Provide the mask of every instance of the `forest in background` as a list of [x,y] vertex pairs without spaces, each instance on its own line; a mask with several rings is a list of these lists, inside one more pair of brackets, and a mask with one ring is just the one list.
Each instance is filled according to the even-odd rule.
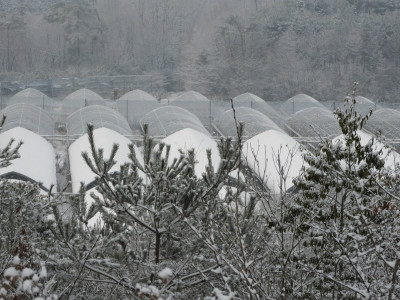
[[41,0],[5,0],[0,3],[0,80],[14,80],[24,78],[51,78],[75,76],[133,74],[156,75],[160,80],[155,86],[159,94],[192,89],[211,97],[224,99],[249,91],[271,101],[285,100],[295,94],[303,92],[323,101],[337,100],[350,89],[354,81],[359,82],[359,93],[378,102],[397,102],[399,93],[400,63],[400,4],[396,1],[362,0],[281,0],[211,0],[199,1],[177,0],[59,0],[55,1]]

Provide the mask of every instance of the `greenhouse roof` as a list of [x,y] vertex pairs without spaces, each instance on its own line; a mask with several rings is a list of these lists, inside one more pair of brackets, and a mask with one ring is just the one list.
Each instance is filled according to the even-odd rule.
[[307,95],[303,94],[299,94],[285,101],[281,106],[281,111],[287,115],[290,115],[295,113],[300,110],[311,107],[318,107],[325,108],[325,106],[315,99]]
[[356,103],[362,104],[366,104],[375,105],[375,103],[371,100],[362,96],[357,96],[355,97]]
[[53,101],[53,100],[43,93],[35,89],[31,88],[26,89],[19,92],[13,96],[8,100],[8,105],[10,105],[20,103],[27,103],[42,107],[52,105]]
[[250,102],[259,102],[261,103],[266,102],[263,99],[251,93],[247,92],[242,94],[238,96],[237,96],[232,99],[234,103],[235,104],[243,102],[245,103]]
[[0,110],[0,114],[6,116],[6,120],[2,130],[5,131],[17,127],[22,127],[40,135],[53,135],[54,133],[55,122],[49,114],[37,106],[30,104],[24,103],[20,103],[8,106],[1,111]]
[[68,116],[66,122],[69,135],[81,135],[87,133],[87,124],[89,123],[93,124],[95,128],[99,128],[104,127],[111,129],[123,135],[131,135],[132,132],[127,121],[121,114],[114,110],[110,108],[104,106],[98,105],[93,105],[82,108]]
[[131,91],[121,96],[117,101],[121,101],[122,100],[127,101],[125,100],[132,101],[136,100],[143,101],[157,101],[157,99],[153,96],[139,89],[137,89],[132,91]]
[[141,125],[148,124],[148,128],[150,136],[168,136],[180,130],[188,128],[194,129],[207,135],[210,135],[204,127],[199,119],[193,114],[187,110],[180,107],[174,106],[164,106],[153,110],[145,115],[140,121]]
[[208,102],[210,101],[208,98],[201,94],[197,92],[193,91],[189,91],[182,94],[175,98],[171,99],[171,102],[188,101],[194,101],[198,102],[199,101]]
[[80,100],[95,101],[104,100],[102,97],[93,91],[85,88],[82,88],[68,95],[64,100]]
[[302,137],[318,137],[316,136],[324,137],[335,136],[341,133],[341,130],[337,120],[332,112],[324,108],[318,107],[312,107],[301,110],[297,112],[288,119],[286,124],[293,132]]
[[[250,138],[254,136],[267,130],[274,129],[278,131],[282,131],[277,124],[273,122],[270,118],[263,114],[251,108],[245,107],[236,107],[235,110],[236,118],[237,122],[244,122],[244,137]],[[229,137],[227,136],[233,137],[237,136],[237,131],[234,116],[233,109],[226,111],[215,120],[214,124],[217,128],[224,136]]]
[[400,112],[396,110],[392,109],[384,108],[386,109],[380,109],[375,111],[366,123],[365,128],[370,132],[375,134],[379,130],[381,131],[382,135],[389,139],[400,139]]
[[0,176],[6,178],[41,183],[42,188],[49,190],[51,186],[57,184],[56,177],[56,168],[55,151],[51,144],[42,137],[31,131],[21,127],[16,127],[0,133],[0,148],[5,148],[13,137],[16,141],[15,146],[20,139],[23,143],[19,150],[20,158],[13,160],[11,165],[0,169]]

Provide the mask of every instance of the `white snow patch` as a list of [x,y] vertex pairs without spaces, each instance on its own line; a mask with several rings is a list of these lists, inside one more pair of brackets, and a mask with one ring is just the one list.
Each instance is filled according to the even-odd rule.
[[170,268],[166,268],[164,269],[158,273],[158,276],[162,279],[168,280],[173,274],[173,272]]
[[49,189],[51,185],[56,186],[57,183],[56,178],[56,168],[55,151],[51,144],[42,137],[31,131],[21,127],[16,127],[0,134],[0,148],[6,147],[12,137],[16,140],[15,146],[21,139],[24,143],[19,150],[20,158],[12,161],[11,165],[5,168],[0,168],[0,174],[5,174],[9,172],[15,172],[26,176],[38,182],[41,182],[45,188]]
[[280,181],[285,182],[282,189],[286,190],[293,186],[293,178],[297,177],[300,173],[301,168],[304,163],[300,149],[300,144],[292,138],[286,134],[275,130],[269,130],[255,136],[247,141],[243,144],[243,156],[248,166],[259,176],[263,179],[272,193],[278,194],[280,191]]
[[191,149],[195,149],[195,158],[197,162],[195,166],[195,173],[198,178],[201,178],[202,174],[206,171],[206,166],[208,166],[208,162],[206,150],[211,148],[211,159],[214,169],[217,170],[220,162],[220,158],[218,149],[217,144],[213,139],[206,135],[194,129],[187,128],[176,132],[163,139],[162,142],[166,144],[171,146],[170,151],[169,163],[173,162],[174,158],[180,158],[180,149],[186,152]]
[[[81,182],[88,184],[94,180],[96,176],[86,164],[82,156],[82,152],[87,151],[90,158],[93,158],[91,152],[87,133],[84,135],[77,139],[69,148],[70,167],[71,171],[72,191],[75,193],[79,192]],[[125,163],[131,161],[128,157],[129,153],[128,145],[132,143],[129,139],[110,129],[102,127],[94,130],[94,137],[96,148],[100,148],[104,149],[104,158],[108,159],[114,143],[119,144],[119,148],[115,157],[116,164],[110,170],[111,173],[120,170],[120,166]],[[134,145],[136,156],[140,163],[143,164],[143,159],[137,147]],[[140,176],[145,179],[143,172],[139,172]]]

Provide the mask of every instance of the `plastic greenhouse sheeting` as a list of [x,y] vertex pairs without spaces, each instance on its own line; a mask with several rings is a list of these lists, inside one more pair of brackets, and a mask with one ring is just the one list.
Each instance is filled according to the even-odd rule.
[[299,94],[285,101],[281,106],[281,111],[288,116],[306,108],[315,107],[326,108],[325,106],[315,99],[307,95],[303,94]]
[[392,109],[384,108],[386,109],[380,109],[374,112],[365,125],[365,129],[369,131],[374,134],[379,130],[380,130],[383,136],[389,139],[400,139],[400,112],[396,110]]
[[4,148],[9,142],[11,138],[15,138],[15,145],[21,140],[24,142],[19,150],[20,158],[13,160],[11,165],[4,168],[0,168],[0,173],[1,177],[17,180],[41,182],[42,188],[49,190],[52,185],[57,185],[56,176],[56,168],[55,151],[51,144],[42,137],[31,131],[21,127],[16,127],[0,133],[0,148]]
[[266,115],[278,125],[280,126],[284,124],[284,122],[279,113],[264,100],[261,98],[253,94],[249,93],[244,93],[232,99],[235,108],[238,107],[249,107],[254,109]]
[[195,174],[199,179],[205,171],[208,164],[208,160],[206,150],[209,149],[211,150],[211,160],[214,167],[216,171],[220,162],[219,150],[217,144],[210,136],[200,132],[194,129],[188,128],[176,132],[163,139],[161,142],[171,146],[170,150],[169,163],[172,163],[175,158],[179,158],[181,154],[180,154],[179,150],[183,150],[186,154],[188,150],[195,149],[195,158],[197,162],[195,166]]
[[118,101],[123,100],[132,100],[153,101],[157,101],[157,99],[153,96],[146,92],[139,89],[135,89],[121,96],[118,100]]
[[133,128],[140,129],[140,119],[147,113],[161,106],[157,99],[151,95],[143,91],[139,90],[135,90],[127,93],[117,100],[116,105],[117,109],[121,114],[125,116],[129,123]]
[[214,115],[211,102],[208,98],[197,92],[190,91],[184,93],[180,95],[175,98],[170,99],[169,105],[173,106],[177,106],[186,109],[196,115],[205,126],[210,126],[211,124],[212,116]]
[[327,137],[336,136],[340,134],[341,130],[337,120],[332,112],[324,108],[318,107],[313,107],[304,109],[297,112],[293,115],[287,120],[287,126],[297,135],[304,137]]
[[82,88],[70,94],[66,97],[64,99],[62,105],[62,109],[71,112],[76,110],[77,109],[88,106],[93,105],[105,105],[106,103],[104,99],[99,95],[93,91],[90,90],[85,88]]
[[371,100],[367,98],[360,96],[356,96],[355,99],[356,100],[355,109],[359,114],[364,115],[368,114],[371,109],[374,111],[380,108],[379,105],[378,105]]
[[6,120],[2,130],[5,131],[17,127],[22,127],[40,135],[53,135],[54,131],[55,123],[51,116],[39,107],[31,104],[24,103],[14,104],[15,105],[8,106],[0,112],[0,116],[4,115],[6,116]]
[[[278,131],[282,131],[277,124],[273,122],[270,118],[259,112],[251,108],[245,107],[239,107],[235,108],[236,118],[237,122],[244,122],[244,130],[243,134],[245,138],[250,138],[254,136],[267,130],[273,129]],[[227,137],[237,137],[237,131],[233,111],[232,109],[227,111],[220,116],[215,120],[214,124],[223,135]]]
[[[300,144],[285,133],[274,130],[268,130],[257,135],[246,141],[243,145],[243,153],[244,159],[247,165],[259,178],[265,182],[272,194],[279,194],[281,178],[285,177],[287,182],[282,186],[284,191],[290,189],[293,185],[293,179],[299,175],[304,162],[300,148]],[[278,156],[279,157],[280,167],[278,165]],[[283,170],[282,174],[277,170]]]
[[47,108],[51,108],[53,105],[53,100],[43,93],[35,89],[31,88],[26,89],[19,92],[13,96],[8,100],[8,105],[11,105],[21,103],[26,103],[38,106],[42,108],[43,109]]
[[116,111],[110,108],[103,106],[98,105],[95,105],[82,108],[68,116],[66,123],[69,135],[81,135],[87,132],[87,124],[92,123],[95,128],[99,128],[104,127],[111,129],[123,135],[131,135],[132,133],[128,123],[123,116]]
[[174,106],[163,106],[152,111],[145,115],[140,121],[141,125],[148,124],[149,134],[151,136],[161,136],[163,137],[168,136],[180,130],[187,128],[191,128],[210,136],[209,132],[205,128],[200,121],[195,115],[188,111],[182,108]]
[[[71,176],[72,186],[72,190],[74,193],[78,193],[80,188],[80,183],[84,182],[86,186],[93,183],[96,176],[86,164],[81,154],[84,151],[88,152],[90,158],[92,158],[87,132],[71,144],[69,148],[69,153]],[[94,130],[94,139],[96,148],[104,148],[104,156],[106,160],[109,156],[114,143],[119,144],[119,149],[114,159],[117,163],[111,168],[110,173],[115,172],[120,170],[120,166],[125,163],[130,161],[128,157],[129,153],[128,145],[132,143],[129,139],[123,136],[114,130],[107,128],[99,128]],[[143,164],[143,159],[139,151],[135,145],[136,155],[140,163]],[[143,172],[138,173],[144,178]]]

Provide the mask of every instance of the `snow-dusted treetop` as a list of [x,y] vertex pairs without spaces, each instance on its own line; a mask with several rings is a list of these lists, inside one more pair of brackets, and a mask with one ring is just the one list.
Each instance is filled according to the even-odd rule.
[[39,107],[31,104],[25,103],[20,103],[5,107],[0,113],[1,116],[4,115],[6,116],[6,121],[3,127],[3,131],[5,131],[17,127],[22,127],[40,135],[53,135],[54,133],[55,122],[50,115]]
[[104,106],[98,105],[94,105],[82,108],[68,116],[66,123],[67,124],[68,134],[73,135],[81,135],[87,132],[87,124],[92,123],[95,128],[99,128],[104,127],[111,129],[123,135],[131,135],[131,130],[129,125],[125,118],[119,113],[115,110]]
[[193,149],[195,150],[195,156],[197,163],[195,166],[195,172],[197,177],[201,178],[202,173],[204,173],[208,164],[206,149],[211,149],[211,158],[214,168],[217,169],[220,162],[220,158],[217,144],[210,136],[191,128],[185,128],[170,135],[161,141],[166,144],[171,146],[170,151],[169,163],[172,163],[173,160],[180,157],[180,153],[179,150],[187,151]]
[[191,101],[200,102],[198,101],[207,102],[211,101],[208,98],[201,94],[197,92],[193,91],[189,91],[182,94],[175,98],[171,99],[171,102]]
[[168,136],[180,130],[187,128],[191,128],[210,136],[209,132],[205,129],[200,120],[193,114],[187,110],[176,106],[165,106],[156,109],[150,112],[143,117],[140,122],[142,126],[147,123],[149,127],[149,134],[152,136]]
[[[251,108],[245,107],[237,107],[235,109],[236,117],[236,121],[244,123],[244,132],[243,134],[245,138],[250,138],[254,136],[267,130],[273,129],[278,131],[282,131],[277,124],[273,122],[270,118],[263,114]],[[233,137],[237,136],[237,131],[234,116],[233,109],[228,110],[218,117],[214,122],[215,125],[223,135],[227,137],[229,136]]]
[[0,133],[0,148],[3,148],[7,145],[11,138],[13,138],[17,141],[22,140],[23,144],[19,150],[20,158],[14,160],[10,166],[0,169],[1,176],[12,179],[33,181],[42,183],[42,187],[49,189],[52,184],[56,186],[56,170],[55,151],[51,144],[42,137],[31,131],[21,127],[16,127]]
[[400,138],[400,112],[393,109],[386,108],[380,109],[375,111],[369,119],[365,125],[365,129],[366,129],[372,133],[376,133],[379,130],[381,130],[382,135],[390,139],[396,139]]
[[[373,147],[373,150],[377,152],[382,150],[382,152],[381,157],[385,159],[385,167],[388,168],[394,169],[396,168],[396,164],[400,164],[400,154],[395,151],[394,151],[387,147],[382,143],[380,142],[374,141],[375,143]],[[371,142],[373,138],[373,136],[363,131],[358,131],[357,133],[361,140],[360,142],[362,146],[364,146]],[[334,144],[339,145],[339,143],[342,143],[342,147],[344,147],[344,135],[342,134],[333,139],[332,142]],[[347,167],[346,162],[343,161],[341,164],[344,170]]]
[[311,107],[319,107],[324,108],[326,107],[317,100],[305,94],[298,94],[287,100],[281,105],[281,111],[287,115],[290,115],[295,113],[300,110]]
[[53,100],[43,93],[35,89],[31,88],[27,88],[27,89],[21,91],[16,94],[8,100],[8,105],[10,105],[20,103],[27,103],[35,105],[41,107],[47,106],[51,106],[53,104]]
[[286,122],[287,126],[295,133],[303,137],[315,137],[319,136],[324,137],[336,136],[340,134],[341,130],[337,120],[332,112],[325,108],[317,107],[311,107],[299,111],[292,115]]
[[[76,193],[79,192],[80,184],[82,181],[87,185],[93,183],[96,175],[92,171],[87,165],[82,156],[82,152],[84,151],[88,152],[90,159],[92,155],[87,133],[86,133],[71,144],[69,148],[69,154],[71,175],[72,187],[72,191]],[[119,170],[121,165],[129,161],[128,157],[129,153],[128,145],[132,143],[131,140],[125,137],[112,129],[102,127],[94,130],[95,148],[104,148],[104,156],[106,160],[109,156],[114,143],[119,144],[119,149],[114,159],[116,163],[109,172],[111,173]],[[143,164],[143,159],[135,145],[136,155],[140,163]]]
[[133,101],[137,100],[142,101],[157,101],[157,99],[153,96],[146,92],[139,89],[136,89],[126,93],[120,97],[117,101],[117,102],[122,100],[127,101]]
[[285,191],[293,186],[292,180],[299,175],[304,162],[300,149],[300,144],[285,133],[274,130],[267,130],[246,141],[243,145],[243,156],[248,166],[262,179],[273,194],[279,194],[282,181],[282,190]]

